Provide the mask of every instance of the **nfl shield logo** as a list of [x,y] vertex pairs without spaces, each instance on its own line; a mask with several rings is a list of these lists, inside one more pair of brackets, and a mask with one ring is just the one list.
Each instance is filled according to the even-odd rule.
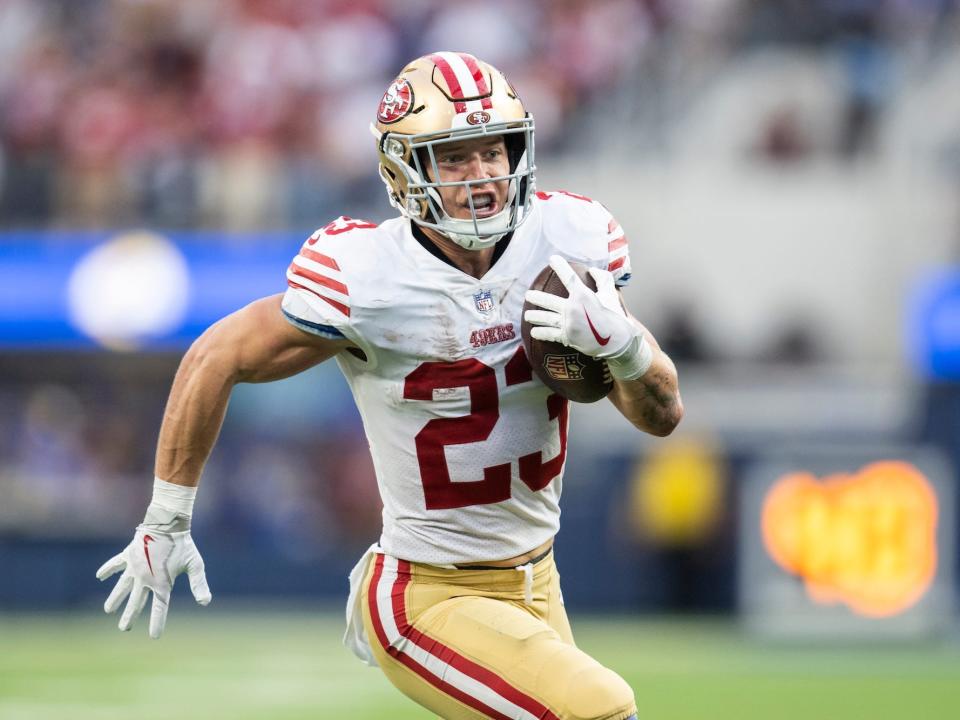
[[579,380],[583,379],[582,372],[585,366],[578,361],[577,355],[573,354],[564,355],[548,354],[544,356],[543,364],[545,369],[552,378],[558,380]]
[[487,290],[483,290],[478,293],[473,295],[473,300],[474,298],[476,308],[481,312],[486,313],[493,310],[494,305],[491,291]]

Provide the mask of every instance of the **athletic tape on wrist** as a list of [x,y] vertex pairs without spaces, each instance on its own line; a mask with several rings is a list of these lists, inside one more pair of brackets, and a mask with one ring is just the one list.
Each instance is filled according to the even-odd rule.
[[642,376],[649,370],[654,358],[653,348],[642,334],[636,337],[620,355],[607,360],[608,367],[612,376],[620,380],[634,380]]
[[191,517],[197,491],[197,487],[189,487],[171,483],[155,477],[151,505],[188,517]]

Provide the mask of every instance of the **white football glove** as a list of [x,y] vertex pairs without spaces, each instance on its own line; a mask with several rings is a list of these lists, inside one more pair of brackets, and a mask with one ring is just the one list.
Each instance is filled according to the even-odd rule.
[[186,571],[193,595],[200,605],[208,605],[212,598],[205,576],[203,561],[191,537],[189,529],[173,532],[164,531],[162,524],[140,524],[131,543],[120,553],[103,564],[95,575],[102,581],[119,571],[124,571],[103,606],[106,613],[114,613],[126,597],[130,597],[117,625],[121,631],[128,631],[144,607],[150,590],[154,592],[148,634],[155,639],[159,638],[165,626],[171,591],[176,577]]
[[605,270],[590,267],[588,271],[597,283],[597,292],[590,290],[581,280],[565,258],[554,254],[549,260],[549,264],[568,291],[568,297],[564,298],[538,290],[528,290],[524,299],[544,310],[526,310],[523,318],[533,324],[531,335],[535,339],[560,343],[592,357],[605,359],[614,377],[630,380],[641,376],[648,370],[653,360],[653,352],[642,331],[629,319],[620,302],[612,274]]

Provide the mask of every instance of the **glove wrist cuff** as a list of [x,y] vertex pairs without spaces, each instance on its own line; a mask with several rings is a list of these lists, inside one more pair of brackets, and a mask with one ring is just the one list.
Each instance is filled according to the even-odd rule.
[[653,349],[641,332],[631,340],[627,347],[616,356],[607,359],[607,364],[611,374],[615,379],[628,381],[637,379],[645,374],[653,363],[654,356]]
[[151,505],[175,512],[176,514],[191,517],[198,488],[174,484],[155,477]]
[[154,483],[152,500],[147,509],[142,525],[156,531],[171,533],[189,532],[191,523],[192,512],[197,488],[182,486],[167,482],[159,478],[155,478]]

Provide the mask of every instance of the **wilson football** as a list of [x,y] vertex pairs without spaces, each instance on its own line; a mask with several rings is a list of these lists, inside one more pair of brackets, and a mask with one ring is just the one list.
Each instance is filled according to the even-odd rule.
[[[591,357],[560,343],[538,340],[531,337],[530,332],[534,326],[523,318],[521,324],[521,337],[528,359],[537,375],[546,386],[563,397],[576,402],[592,403],[608,395],[614,385],[606,361]],[[563,297],[568,297],[568,292],[552,268],[548,265],[538,275],[530,286],[531,290],[538,290]],[[596,291],[596,283],[583,264],[571,262],[571,266],[583,282],[592,290]],[[523,308],[524,314],[529,309],[543,309],[525,301]]]

